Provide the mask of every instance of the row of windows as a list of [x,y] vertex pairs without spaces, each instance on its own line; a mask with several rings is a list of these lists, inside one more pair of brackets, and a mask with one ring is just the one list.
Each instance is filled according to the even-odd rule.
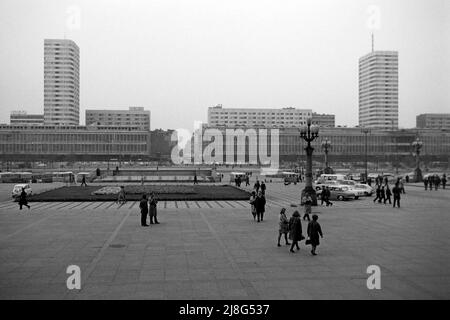
[[134,145],[126,144],[122,145],[114,144],[116,145],[94,144],[24,144],[0,144],[0,147],[3,153],[30,153],[34,152],[41,153],[86,153],[84,152],[93,153],[119,153],[123,152],[132,153],[148,153],[148,149],[146,145]]

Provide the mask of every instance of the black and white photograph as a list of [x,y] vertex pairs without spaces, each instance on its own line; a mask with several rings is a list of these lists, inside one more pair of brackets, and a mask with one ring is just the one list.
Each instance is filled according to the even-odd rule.
[[297,300],[450,300],[450,0],[0,0],[0,300],[145,300],[178,303],[169,311],[179,319],[190,317],[231,319],[252,317],[275,319],[277,301],[294,307]]

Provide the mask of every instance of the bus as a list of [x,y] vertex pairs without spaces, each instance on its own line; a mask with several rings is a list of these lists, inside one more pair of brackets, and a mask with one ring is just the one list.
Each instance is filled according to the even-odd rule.
[[299,173],[293,172],[283,172],[284,180],[284,184],[286,185],[290,185],[288,184],[294,183],[295,186],[299,181]]
[[70,172],[53,172],[52,174],[53,178],[53,182],[58,182],[71,183],[75,181],[75,177],[73,173],[74,172],[68,171]]
[[0,172],[0,183],[29,183],[32,179],[32,173],[30,172]]

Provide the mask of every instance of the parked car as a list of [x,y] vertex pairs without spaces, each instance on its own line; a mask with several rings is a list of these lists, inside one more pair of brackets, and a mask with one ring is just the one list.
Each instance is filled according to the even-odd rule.
[[354,187],[356,190],[361,191],[363,192],[365,196],[372,196],[373,192],[373,188],[370,186],[366,184],[356,184]]
[[28,196],[32,195],[32,189],[30,185],[28,184],[18,184],[16,185],[15,185],[12,191],[12,198],[16,200],[18,199],[22,191],[22,188],[24,188],[26,193]]
[[352,180],[338,180],[337,183],[341,185],[345,185],[347,186],[355,192],[359,196],[364,196],[365,194],[365,192],[360,188],[356,188],[356,186],[358,183]]
[[333,180],[327,180],[319,179],[314,182],[316,191],[321,190],[322,188],[322,186],[335,186],[339,185],[337,181]]
[[[354,199],[358,199],[359,197],[356,193],[355,191],[351,190],[348,186],[342,185],[338,185],[334,186],[329,186],[330,192],[330,200],[341,200],[339,201]],[[321,199],[321,196],[322,190],[318,190],[316,194],[318,199]]]

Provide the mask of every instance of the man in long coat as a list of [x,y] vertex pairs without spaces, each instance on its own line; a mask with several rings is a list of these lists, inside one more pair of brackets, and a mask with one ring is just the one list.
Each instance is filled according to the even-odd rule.
[[141,226],[146,227],[150,226],[148,225],[147,225],[146,221],[148,213],[148,209],[147,196],[144,194],[141,199],[139,207],[140,207],[141,213]]

